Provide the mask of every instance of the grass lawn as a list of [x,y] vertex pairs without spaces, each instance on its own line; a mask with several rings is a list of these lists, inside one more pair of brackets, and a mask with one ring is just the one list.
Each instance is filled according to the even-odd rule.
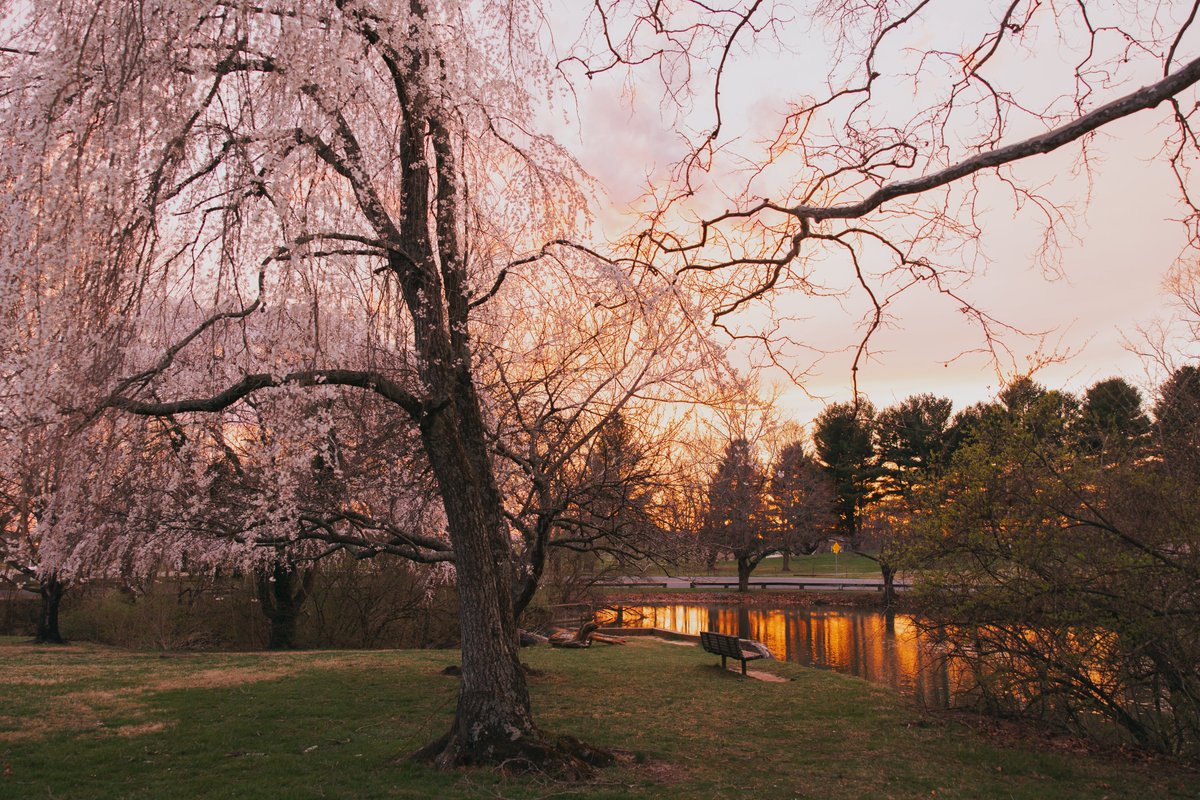
[[[769,556],[752,573],[752,577],[796,576],[878,577],[880,573],[877,563],[847,550],[835,556],[831,553],[821,553],[808,556],[791,556],[790,571],[782,571],[783,556]],[[713,571],[707,570],[703,564],[695,565],[694,571],[680,569],[680,574],[733,576],[737,575],[737,561],[719,561]]]
[[790,679],[780,684],[749,679],[719,669],[716,659],[697,649],[649,640],[587,650],[528,649],[527,662],[545,674],[531,679],[536,714],[544,728],[637,755],[585,784],[564,784],[542,779],[501,778],[486,769],[442,774],[406,761],[404,756],[448,728],[458,681],[437,673],[458,658],[450,651],[307,652],[283,654],[201,654],[164,657],[86,645],[52,648],[0,637],[0,797],[25,798],[655,798],[1126,798],[1196,797],[1197,775],[1175,765],[1140,763],[1045,746],[1040,739],[1012,742],[976,732],[960,720],[925,713],[889,691],[846,676],[775,662],[764,668]]

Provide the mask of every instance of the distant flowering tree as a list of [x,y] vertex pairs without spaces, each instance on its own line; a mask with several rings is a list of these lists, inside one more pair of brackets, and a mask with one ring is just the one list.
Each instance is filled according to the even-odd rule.
[[14,429],[6,427],[0,440],[0,588],[29,591],[38,595],[40,605],[35,637],[38,642],[61,643],[63,638],[59,628],[59,610],[61,599],[72,581],[58,570],[41,570],[40,548],[43,531],[40,526],[45,514],[47,499],[53,492],[61,471],[63,448],[56,447],[52,437],[27,429]]

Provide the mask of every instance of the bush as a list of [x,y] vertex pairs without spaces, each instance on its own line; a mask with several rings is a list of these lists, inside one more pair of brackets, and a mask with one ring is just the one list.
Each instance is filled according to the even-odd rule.
[[138,595],[107,585],[82,586],[64,596],[61,625],[64,638],[93,641],[133,649],[168,650],[255,650],[265,638],[265,623],[250,602],[252,598],[242,580],[228,580],[208,591],[196,592],[173,579],[152,583],[144,594]]
[[31,596],[3,594],[0,598],[0,635],[8,635],[31,636],[35,634],[39,612],[40,599]]
[[[60,622],[64,637],[135,649],[164,650],[263,650],[269,640],[269,623],[260,610],[252,579],[240,576],[167,577],[145,583],[137,591],[123,590],[109,583],[79,585],[64,597]],[[453,588],[430,580],[430,572],[396,560],[360,561],[347,557],[333,557],[317,565],[312,588],[296,626],[296,646],[303,648],[409,648],[450,646],[458,641],[457,604]]]
[[1040,717],[1088,735],[1114,731],[1140,746],[1200,758],[1200,482],[1171,470],[1153,451],[1131,449],[1123,458],[1088,456],[1061,436],[1046,436],[1051,424],[1033,427],[1005,417],[980,428],[975,441],[957,452],[946,478],[920,495],[923,513],[914,516],[915,545],[911,566],[921,567],[916,597],[926,617],[925,632],[973,675],[979,701],[991,711]]
[[458,640],[457,596],[452,587],[440,584],[430,571],[395,559],[360,561],[347,556],[329,559],[321,563],[309,600],[308,610],[299,627],[299,638],[314,647],[352,648],[356,649],[442,647],[454,645]]

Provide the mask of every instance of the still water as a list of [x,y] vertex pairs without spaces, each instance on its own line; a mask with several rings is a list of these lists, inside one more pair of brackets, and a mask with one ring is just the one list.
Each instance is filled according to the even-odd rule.
[[921,641],[911,616],[856,609],[823,609],[801,608],[766,609],[731,606],[666,605],[662,606],[628,606],[601,610],[596,617],[601,624],[660,628],[691,634],[711,630],[764,642],[776,657],[814,667],[831,669],[892,687],[929,706],[949,707],[963,688],[961,678]]

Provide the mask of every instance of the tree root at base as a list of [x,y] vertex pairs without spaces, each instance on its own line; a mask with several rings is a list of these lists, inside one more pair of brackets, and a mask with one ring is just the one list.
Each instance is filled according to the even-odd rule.
[[595,769],[609,766],[617,760],[614,753],[587,744],[571,736],[546,737],[540,734],[508,740],[466,744],[452,733],[448,733],[410,755],[413,760],[447,770],[463,767],[491,767],[504,776],[531,775],[544,775],[561,780],[576,781],[590,779],[595,773]]

